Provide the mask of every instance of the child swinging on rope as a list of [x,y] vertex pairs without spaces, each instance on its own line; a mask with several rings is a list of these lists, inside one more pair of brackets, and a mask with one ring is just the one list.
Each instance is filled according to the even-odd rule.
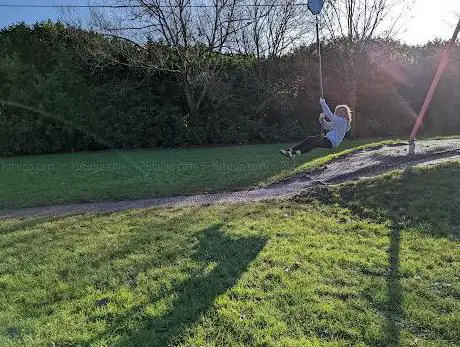
[[320,98],[320,103],[323,112],[320,114],[319,121],[323,129],[328,131],[326,135],[312,136],[308,137],[303,141],[297,145],[291,148],[281,150],[281,153],[288,158],[293,159],[299,154],[305,153],[315,148],[334,148],[339,146],[346,134],[351,128],[352,115],[351,110],[347,105],[338,105],[335,109],[334,115],[329,108],[324,98]]

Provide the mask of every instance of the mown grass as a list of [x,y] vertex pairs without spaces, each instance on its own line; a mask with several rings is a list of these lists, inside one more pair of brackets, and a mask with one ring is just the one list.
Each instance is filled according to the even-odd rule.
[[77,216],[54,219],[9,220],[0,222],[0,346],[39,345],[128,346],[280,346],[456,346],[460,344],[460,186],[459,181],[460,163],[428,169],[411,169],[352,184],[315,189],[288,201],[199,208],[154,209],[95,216]]
[[272,184],[294,176],[302,172],[306,172],[311,171],[323,166],[331,161],[345,156],[358,150],[363,150],[377,148],[386,145],[405,143],[401,140],[396,139],[392,140],[385,140],[369,142],[360,144],[356,142],[354,147],[331,152],[327,150],[315,150],[317,151],[324,154],[323,155],[312,159],[308,161],[295,166],[290,170],[285,170],[264,180],[260,184],[261,186]]
[[[288,173],[294,169],[293,163],[280,155],[278,150],[284,146],[277,144],[193,149],[185,149],[117,151],[90,153],[62,154],[5,158],[0,159],[0,209],[83,202],[130,199],[152,197],[182,195],[229,190],[255,185],[259,182],[282,172]],[[318,150],[298,158],[297,164],[301,165],[330,152]],[[358,141],[345,141],[343,145],[331,152],[335,153],[367,143],[374,140],[360,140]]]

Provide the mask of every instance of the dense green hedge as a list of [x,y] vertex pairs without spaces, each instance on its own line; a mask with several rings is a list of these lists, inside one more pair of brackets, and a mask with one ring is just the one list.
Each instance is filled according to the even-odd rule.
[[[305,47],[287,56],[256,62],[249,57],[227,57],[218,85],[205,99],[197,114],[189,115],[183,91],[175,75],[168,73],[145,74],[142,70],[119,65],[108,65],[95,69],[66,27],[59,24],[44,23],[33,26],[17,25],[0,31],[0,155],[96,150],[106,148],[142,148],[190,145],[285,141],[295,141],[305,135],[317,133],[318,94],[316,57]],[[414,121],[408,109],[419,110],[437,64],[442,44],[438,42],[422,47],[407,47],[391,41],[374,41],[362,50],[357,76],[356,116],[361,136],[406,135]],[[460,132],[460,56],[458,48],[437,93],[424,131],[438,135]],[[330,103],[346,102],[348,97],[348,81],[342,70],[346,61],[342,51],[344,47],[340,41],[324,46],[325,89]]]

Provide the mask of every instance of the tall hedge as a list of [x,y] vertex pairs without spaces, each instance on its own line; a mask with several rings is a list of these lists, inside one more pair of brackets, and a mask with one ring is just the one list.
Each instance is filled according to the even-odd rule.
[[[67,28],[63,25],[48,22],[29,26],[21,24],[0,31],[0,155],[11,155],[96,150],[108,148],[147,148],[192,145],[295,141],[306,135],[319,133],[317,121],[319,89],[317,59],[312,48],[303,47],[287,55],[256,62],[250,57],[235,55],[223,57],[223,70],[216,83],[206,96],[198,114],[191,117],[177,76],[171,73],[147,73],[141,69],[113,64],[94,69]],[[362,47],[356,59],[358,63],[356,111],[363,136],[383,136],[407,134],[420,107],[435,71],[444,42],[433,42],[421,47],[406,46],[393,41],[375,40]],[[460,126],[460,51],[457,47],[433,101],[423,132],[437,135],[459,133]],[[343,70],[347,61],[345,47],[339,40],[324,46],[324,70],[326,95],[331,104],[347,102],[347,77]]]

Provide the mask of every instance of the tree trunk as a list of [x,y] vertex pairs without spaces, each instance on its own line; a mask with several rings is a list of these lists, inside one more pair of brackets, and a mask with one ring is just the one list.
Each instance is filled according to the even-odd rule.
[[202,88],[199,96],[197,101],[193,88],[190,84],[187,78],[183,81],[184,94],[186,98],[188,109],[192,119],[193,120],[198,113],[198,109],[199,110],[201,105],[205,98],[208,90],[208,83],[205,83],[205,84]]
[[192,88],[187,80],[186,80],[183,82],[184,92],[186,98],[188,109],[191,115],[193,116],[196,111],[196,104],[194,94]]

